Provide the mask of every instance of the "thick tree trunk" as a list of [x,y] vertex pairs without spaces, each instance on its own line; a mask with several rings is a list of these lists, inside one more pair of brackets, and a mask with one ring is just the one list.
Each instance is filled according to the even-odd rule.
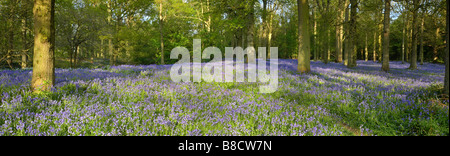
[[308,1],[306,0],[297,0],[298,6],[298,17],[299,37],[298,39],[299,43],[298,64],[298,71],[301,73],[309,73],[310,71],[310,45],[309,24],[309,8]]
[[417,32],[418,24],[417,19],[417,15],[419,4],[419,0],[413,0],[414,8],[413,16],[412,31],[413,29],[412,38],[412,44],[411,63],[409,69],[415,70],[416,68],[417,70],[417,45],[418,39]]
[[54,8],[55,0],[35,0],[33,9],[34,17],[34,31],[35,35],[34,44],[33,70],[32,77],[31,86],[34,93],[39,93],[43,91],[50,91],[55,81],[55,76],[54,65],[55,61],[54,57],[55,41]]
[[390,6],[391,1],[389,0],[385,0],[385,9],[384,18],[384,22],[383,39],[384,37],[383,44],[383,57],[382,70],[387,72],[388,70],[389,72],[389,46],[390,38],[389,40],[390,28],[390,10],[391,4]]

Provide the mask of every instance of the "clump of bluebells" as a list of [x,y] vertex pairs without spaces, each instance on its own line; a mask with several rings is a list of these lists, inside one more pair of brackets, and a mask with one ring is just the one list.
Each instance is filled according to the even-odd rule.
[[427,64],[419,66],[419,70],[407,70],[408,65],[397,62],[391,62],[391,72],[381,72],[381,65],[377,63],[358,61],[358,67],[349,69],[340,64],[333,63],[325,64],[318,62],[311,62],[312,74],[302,74],[296,72],[297,62],[293,60],[279,60],[279,84],[277,92],[270,94],[259,94],[258,83],[221,83],[191,82],[173,83],[169,77],[170,65],[114,66],[107,69],[56,69],[56,83],[51,92],[40,95],[31,95],[29,87],[32,70],[0,70],[0,136],[19,135],[31,136],[66,135],[74,136],[99,135],[103,136],[132,135],[218,136],[300,136],[371,135],[449,135],[448,100],[442,100],[437,90],[442,84],[444,77],[444,69],[443,65]]

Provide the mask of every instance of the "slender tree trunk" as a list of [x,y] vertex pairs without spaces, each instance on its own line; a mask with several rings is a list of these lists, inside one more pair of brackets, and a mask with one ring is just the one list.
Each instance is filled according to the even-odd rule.
[[164,23],[162,13],[163,5],[161,0],[159,10],[159,23],[160,35],[160,39],[161,55],[161,64],[165,65],[164,58],[164,45],[163,28],[164,30],[163,21]]
[[[318,38],[317,33],[318,35],[317,30],[317,18],[314,18],[314,43],[313,42],[314,46],[314,61],[318,61],[319,57],[318,56]],[[313,17],[315,17],[316,14],[314,12],[314,7],[312,10]]]
[[309,24],[309,9],[308,0],[297,0],[298,6],[298,15],[299,37],[298,39],[299,43],[298,64],[298,71],[301,73],[309,73],[310,71],[310,45]]
[[441,28],[437,27],[435,33],[433,49],[433,62],[436,63],[437,63],[438,59],[438,43],[440,40],[440,29]]
[[404,64],[405,60],[405,44],[406,28],[406,20],[404,20],[404,23],[402,37],[402,52],[401,56],[402,64]]
[[377,43],[376,45],[377,41],[377,34],[378,33],[374,32],[374,36],[373,49],[373,62],[376,62],[377,60],[377,56],[376,58],[377,54],[376,56]]
[[271,20],[273,15],[271,14],[269,14],[269,19],[267,25],[268,23],[267,29],[268,27],[268,34],[267,43],[268,47],[267,52],[268,52],[267,54],[267,58],[270,59],[270,55],[271,53],[270,49],[272,42],[272,20]]
[[368,37],[366,33],[365,40],[365,61],[367,62],[369,59],[368,44]]
[[[449,57],[449,15],[450,17],[449,11],[447,11],[446,20],[446,42],[445,59],[445,70],[444,87],[444,93],[448,95],[449,95],[449,60],[450,62]],[[449,5],[449,0],[446,0],[446,3],[448,7]]]
[[13,30],[14,26],[13,25],[14,19],[11,19],[10,22],[12,23],[10,23],[8,38],[9,43],[8,46],[7,57],[6,59],[7,63],[11,69],[13,68],[12,65],[12,59],[11,55],[12,57],[14,50],[14,28]]
[[[109,38],[108,36],[108,44],[109,56],[110,66],[113,66],[114,64],[114,48],[113,48],[114,46],[112,41],[113,35],[110,34]],[[108,0],[107,4],[108,20],[107,18],[108,22],[108,25],[112,26],[111,23],[112,18],[111,3],[113,2],[109,1]]]
[[25,11],[25,15],[22,20],[22,42],[23,46],[22,44],[21,59],[21,68],[23,69],[27,67],[27,42],[26,35],[27,37],[26,22],[26,13]]
[[330,31],[328,28],[327,33],[327,42],[326,40],[327,44],[327,58],[326,62],[328,63],[330,59],[331,60],[330,44]]
[[103,58],[104,58],[104,40],[102,37],[101,41],[100,52],[100,57]]
[[423,65],[424,57],[423,47],[424,29],[424,19],[426,18],[422,17],[420,31],[420,65]]
[[54,8],[55,0],[35,0],[33,9],[34,17],[34,34],[35,32],[34,46],[33,69],[31,85],[33,93],[39,93],[43,91],[50,91],[55,81],[55,75],[54,66],[55,62],[54,55],[55,41]]
[[210,4],[209,0],[207,0],[207,8],[208,16],[207,29],[208,33],[211,32],[211,15],[210,8]]
[[385,6],[384,21],[384,25],[383,38],[384,36],[383,45],[383,57],[382,70],[387,72],[388,70],[389,72],[389,46],[390,38],[389,40],[390,28],[390,10],[391,4],[390,6],[391,1],[389,0],[385,0]]
[[350,38],[349,23],[349,7],[350,6],[346,5],[345,14],[345,42],[344,59],[344,65],[347,66],[349,65],[349,54],[351,50],[350,42],[351,36]]
[[71,45],[69,53],[69,60],[70,68],[73,68],[73,56],[75,49],[74,45]]
[[[336,27],[336,49],[335,58],[336,56],[335,62],[337,63],[341,63],[342,61],[342,42],[343,38],[342,34],[343,34],[342,30],[343,24],[337,24]],[[338,17],[338,22],[342,22],[343,20],[344,12],[343,8],[344,2],[341,0],[339,0]]]
[[410,33],[411,31],[409,19],[409,14],[407,14],[406,23],[406,30],[405,37],[406,35],[405,42],[405,62],[406,60],[409,64],[410,63],[409,58],[410,48],[411,50],[410,45],[410,41],[411,35]]
[[416,68],[417,70],[417,44],[418,40],[417,31],[418,33],[417,27],[418,29],[417,15],[419,4],[419,0],[413,0],[414,7],[413,18],[413,25],[412,46],[411,63],[409,69],[415,70]]
[[350,20],[349,29],[350,27],[349,34],[350,38],[349,40],[349,44],[350,50],[348,54],[348,67],[355,67],[356,65],[356,61],[354,55],[357,55],[355,54],[356,46],[356,13],[358,12],[356,12],[358,5],[357,0],[350,0],[351,6]]
[[[250,11],[247,15],[247,47],[254,47],[254,12],[254,8],[255,0],[251,0],[249,3]],[[247,57],[247,62],[250,63],[254,63],[249,61],[253,61],[252,58],[249,57],[254,55],[252,55],[253,53],[256,57],[255,51],[251,50],[250,52],[249,50],[249,54]]]
[[73,56],[74,62],[74,67],[76,68],[78,65],[78,59],[79,45],[76,45],[74,51],[75,49],[74,54],[74,58]]
[[263,4],[262,19],[262,40],[261,38],[262,47],[265,47],[267,51],[268,46],[267,48],[267,0],[262,0]]
[[[379,33],[378,41],[379,45],[378,54],[379,52],[378,58],[378,62],[381,63],[383,58],[383,56],[382,58],[383,52],[382,47],[383,49],[382,40],[382,33]],[[383,25],[381,24],[377,25],[379,26],[379,32],[382,32],[383,30]],[[380,16],[380,20],[381,22],[381,18]],[[380,15],[381,17],[381,14]]]

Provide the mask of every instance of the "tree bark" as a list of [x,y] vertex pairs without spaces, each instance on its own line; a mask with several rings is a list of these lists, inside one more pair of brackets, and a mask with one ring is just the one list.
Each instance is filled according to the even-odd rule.
[[[449,93],[449,61],[449,17],[450,15],[448,10],[447,8],[446,23],[446,42],[445,59],[445,70],[444,87],[444,93],[448,95]],[[449,0],[446,0],[447,6],[449,6]]]
[[161,54],[161,64],[165,65],[164,60],[164,45],[163,28],[164,30],[163,22],[162,9],[163,5],[161,0],[159,10],[159,24],[160,34],[160,38]]
[[341,63],[342,61],[342,49],[343,31],[343,21],[344,11],[343,7],[344,3],[343,0],[339,0],[338,12],[338,16],[337,23],[342,22],[342,23],[338,24],[336,24],[336,51],[335,58],[336,56],[335,62],[337,63]]
[[414,9],[413,13],[413,17],[412,30],[413,30],[412,37],[412,44],[411,63],[409,69],[413,70],[417,69],[417,44],[418,40],[417,31],[418,25],[417,18],[417,14],[419,6],[419,0],[413,0]]
[[389,72],[389,46],[390,38],[389,40],[390,28],[390,13],[391,1],[389,0],[385,0],[385,7],[384,20],[383,41],[383,51],[382,70],[387,72],[388,70]]
[[406,21],[405,18],[403,22],[404,22],[402,37],[402,52],[401,56],[402,64],[404,64],[405,60],[405,44],[406,28]]
[[28,53],[27,46],[27,37],[26,39],[27,33],[26,27],[27,21],[26,23],[27,13],[27,9],[24,13],[24,15],[22,19],[22,42],[23,46],[22,44],[21,59],[21,68],[23,69],[27,67],[27,51]]
[[349,28],[350,30],[349,25],[349,7],[350,6],[346,5],[345,14],[345,41],[344,58],[344,65],[347,66],[348,66],[349,62],[349,54],[351,50],[350,41],[349,43],[351,36],[350,38],[349,32],[350,34]]
[[314,12],[315,9],[313,7],[312,11],[314,22],[314,31],[313,29],[314,33],[313,31],[314,35],[314,40],[313,44],[314,48],[313,46],[314,52],[314,61],[318,61],[319,57],[318,56],[318,43],[317,28],[317,18],[315,16],[316,14]]
[[440,36],[439,31],[440,33],[440,29],[441,28],[437,27],[434,35],[435,35],[434,39],[433,52],[433,62],[436,63],[437,63],[438,59],[438,43],[440,40]]
[[[112,40],[113,36],[111,33],[108,37],[108,44],[109,56],[110,66],[113,66],[114,64],[114,48],[113,48],[114,46]],[[107,4],[108,20],[107,18],[108,22],[108,25],[111,26],[112,26],[111,23],[112,18],[111,3],[113,2],[109,1],[108,0]]]
[[54,8],[55,0],[35,0],[33,9],[34,17],[34,37],[35,35],[34,44],[33,71],[32,76],[31,86],[34,93],[40,93],[44,91],[50,91],[55,81],[55,74],[54,65],[55,61],[54,57],[55,41]]
[[299,43],[298,64],[298,72],[303,73],[309,73],[310,71],[310,45],[309,24],[309,9],[308,0],[297,0],[298,6],[298,17],[299,37],[298,39]]
[[[253,47],[254,49],[254,17],[254,8],[255,0],[251,0],[249,6],[250,8],[250,12],[248,12],[247,17],[247,47]],[[253,61],[251,57],[250,59],[250,56],[256,56],[255,52],[256,51],[253,50],[249,51],[249,55],[247,55],[247,62],[252,63],[254,63],[249,61]]]
[[365,40],[365,61],[367,62],[369,59],[368,44],[368,38],[366,33]]
[[349,41],[349,46],[350,50],[348,54],[348,63],[347,67],[355,67],[356,65],[356,61],[354,55],[356,55],[355,51],[356,49],[355,42],[356,44],[356,12],[358,5],[357,0],[350,0],[351,6],[350,21],[349,28],[349,34],[350,38]]
[[419,53],[420,57],[420,65],[423,65],[424,57],[423,47],[424,29],[424,20],[425,18],[423,16],[425,15],[423,14],[422,18],[421,22],[420,31],[420,55]]
[[377,54],[376,56],[377,43],[376,45],[377,41],[377,34],[378,33],[374,32],[374,36],[373,49],[373,62],[376,62],[377,60],[377,56],[376,58]]

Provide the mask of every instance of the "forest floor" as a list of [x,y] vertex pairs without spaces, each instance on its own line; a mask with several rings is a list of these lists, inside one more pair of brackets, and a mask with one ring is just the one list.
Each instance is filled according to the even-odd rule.
[[31,70],[0,70],[0,136],[17,135],[175,135],[243,135],[247,136],[298,135],[374,135],[379,136],[430,135],[449,136],[449,99],[441,93],[443,85],[445,68],[443,65],[427,63],[420,65],[418,70],[407,70],[409,65],[398,62],[390,62],[391,72],[382,72],[380,63],[358,61],[358,66],[350,69],[341,64],[333,63],[311,62],[312,74],[300,74],[296,72],[297,60],[279,60],[279,68],[278,91],[268,94],[259,93],[260,82],[255,83],[247,82],[238,83],[196,82],[175,83],[170,78],[170,65],[143,65],[139,66],[127,65],[90,69],[56,69],[56,83],[52,92],[36,95],[30,93]]

